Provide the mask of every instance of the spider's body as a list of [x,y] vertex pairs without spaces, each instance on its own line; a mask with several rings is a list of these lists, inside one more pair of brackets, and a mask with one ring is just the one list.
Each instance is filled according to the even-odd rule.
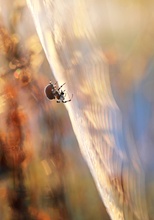
[[45,92],[46,96],[49,100],[56,99],[57,99],[57,103],[63,102],[62,103],[70,102],[71,100],[72,99],[66,100],[65,99],[65,95],[66,97],[65,90],[60,90],[65,83],[57,89],[56,88],[56,84],[57,83],[53,84],[50,82],[45,88]]
[[53,84],[48,84],[50,85],[47,85],[45,89],[45,93],[48,99],[53,100],[51,99],[55,99],[55,94],[54,90],[55,90],[53,86]]

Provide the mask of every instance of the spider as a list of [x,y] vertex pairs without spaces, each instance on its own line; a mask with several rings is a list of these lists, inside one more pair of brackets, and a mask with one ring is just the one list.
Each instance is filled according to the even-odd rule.
[[56,87],[57,82],[53,84],[52,85],[51,80],[47,86],[46,85],[44,92],[45,90],[45,94],[48,99],[51,100],[56,98],[57,99],[57,103],[62,103],[60,102],[65,103],[70,102],[72,100],[73,94],[72,95],[71,99],[67,100],[65,100],[66,95],[65,90],[60,90],[65,84],[65,83],[61,85],[57,90]]

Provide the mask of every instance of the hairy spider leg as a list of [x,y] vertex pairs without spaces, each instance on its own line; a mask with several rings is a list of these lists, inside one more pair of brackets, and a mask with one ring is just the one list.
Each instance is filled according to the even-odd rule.
[[56,90],[57,81],[53,84],[51,80],[50,80],[49,84],[53,85],[53,88]]
[[58,92],[63,86],[67,83],[65,83],[61,85],[58,89]]
[[62,102],[62,103],[66,103],[71,101],[73,97],[73,93],[72,96],[69,100],[63,101]]
[[[56,85],[57,84],[57,80],[56,82],[52,85]],[[49,84],[52,84],[52,81],[50,80]]]
[[64,96],[65,97],[66,97],[66,93],[65,92],[66,90],[63,90]]

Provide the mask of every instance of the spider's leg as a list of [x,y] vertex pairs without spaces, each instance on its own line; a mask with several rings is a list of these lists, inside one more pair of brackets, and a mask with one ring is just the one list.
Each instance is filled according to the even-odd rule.
[[53,86],[56,86],[57,82],[57,81],[53,84],[51,80],[50,79],[49,84],[55,85]]
[[58,89],[58,92],[62,87],[62,86],[66,84],[67,83],[62,84]]
[[71,101],[73,97],[73,96],[73,93],[70,99]]
[[64,97],[66,97],[66,93],[64,92],[67,90],[61,90],[62,93],[63,91]]
[[54,84],[55,88],[57,84],[57,80]]
[[72,96],[69,100],[63,101],[61,102],[65,103],[70,102],[72,100],[73,96],[73,93]]
[[66,103],[71,101],[71,100],[70,98],[69,100],[63,101],[61,102]]

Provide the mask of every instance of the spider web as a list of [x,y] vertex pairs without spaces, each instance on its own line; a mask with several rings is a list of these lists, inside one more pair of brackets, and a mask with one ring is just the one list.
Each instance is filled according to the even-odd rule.
[[[118,71],[124,71],[128,82],[120,81],[124,88],[130,85],[134,79],[132,75],[141,71],[140,64],[134,61],[142,59],[140,53],[144,55],[142,49],[140,52],[141,44],[140,37],[144,30],[148,32],[146,28],[149,21],[148,17],[149,7],[144,11],[139,3],[126,3],[130,6],[124,11],[126,5],[115,3],[111,1],[95,1],[78,0],[74,1],[70,0],[65,1],[55,0],[26,0],[29,6],[33,15],[37,31],[54,75],[59,84],[66,82],[66,86],[68,93],[74,95],[73,100],[66,105],[82,154],[88,165],[100,194],[112,219],[148,219],[154,215],[150,212],[154,195],[150,190],[150,180],[145,179],[148,174],[146,171],[147,167],[153,167],[153,163],[147,162],[150,154],[153,154],[152,143],[147,143],[147,139],[151,137],[146,129],[150,119],[151,104],[147,99],[142,97],[142,92],[146,90],[143,85],[148,82],[150,77],[152,77],[152,64],[148,63],[149,66],[147,78],[143,78],[142,82],[138,82],[135,90],[129,91],[129,95],[123,96],[118,93],[118,84],[116,78]],[[136,69],[129,75],[127,64]],[[121,66],[115,65],[118,59]],[[147,147],[149,152],[145,153]],[[119,33],[123,33],[120,37]],[[129,60],[128,64],[125,60]]]

